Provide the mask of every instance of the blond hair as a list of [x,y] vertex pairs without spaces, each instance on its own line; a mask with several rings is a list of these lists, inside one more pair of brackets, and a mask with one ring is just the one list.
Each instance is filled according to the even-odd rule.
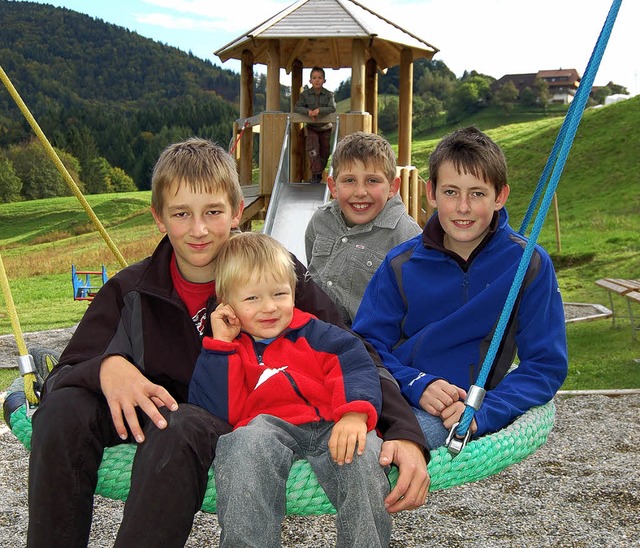
[[176,192],[184,184],[192,191],[198,193],[223,193],[227,196],[233,213],[237,213],[241,205],[243,198],[235,161],[223,148],[211,141],[201,138],[193,137],[184,141],[169,145],[161,154],[153,169],[151,205],[157,213],[161,213],[164,205],[164,191],[177,184]]
[[214,267],[214,274],[216,293],[219,301],[225,301],[234,286],[246,284],[257,274],[259,278],[271,276],[272,280],[288,282],[294,294],[297,280],[294,262],[288,250],[274,238],[266,234],[251,232],[231,234],[229,239],[221,248],[216,258],[216,263]]
[[341,169],[352,166],[355,161],[360,161],[366,166],[370,166],[383,172],[390,184],[396,177],[396,157],[391,146],[387,140],[377,134],[364,132],[355,132],[343,138],[337,145],[335,150],[332,154],[332,178],[337,179]]

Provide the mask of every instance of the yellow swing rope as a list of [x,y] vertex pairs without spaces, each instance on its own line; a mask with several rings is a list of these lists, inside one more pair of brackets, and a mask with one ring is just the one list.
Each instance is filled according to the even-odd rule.
[[127,262],[121,254],[87,201],[43,132],[1,66],[0,67],[0,78],[45,149],[46,152],[53,162],[69,187],[82,205],[86,212],[98,231],[102,236],[122,268],[127,267]]
[[[45,149],[47,154],[53,162],[67,184],[82,206],[122,268],[127,267],[127,262],[117,248],[115,244],[85,198],[40,127],[1,66],[0,67],[0,78],[13,99]],[[0,255],[0,281],[17,345],[19,354],[19,369],[24,381],[24,389],[27,402],[34,406],[38,404],[39,399],[34,389],[37,383],[36,371],[33,359],[29,354],[23,337],[16,309],[10,289],[5,268]]]
[[7,309],[14,333],[20,357],[19,362],[19,368],[24,380],[24,389],[27,402],[32,405],[37,405],[39,399],[35,392],[34,387],[37,382],[33,360],[29,354],[22,334],[18,316],[11,292],[4,264],[0,254],[0,284],[2,288]]

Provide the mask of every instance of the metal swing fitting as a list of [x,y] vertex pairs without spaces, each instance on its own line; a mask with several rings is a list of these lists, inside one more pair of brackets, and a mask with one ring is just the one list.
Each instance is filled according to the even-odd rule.
[[455,431],[459,424],[459,422],[455,422],[450,431],[446,440],[445,445],[452,457],[456,457],[464,448],[470,439],[471,433],[470,428],[462,439],[455,435]]
[[[454,423],[447,437],[445,444],[453,458],[458,455],[464,448],[470,439],[472,430],[468,429],[462,438],[456,435],[455,432],[459,424],[459,421]],[[476,411],[480,408],[486,393],[485,389],[477,385],[472,385],[469,389],[465,401],[465,405],[471,407]]]
[[471,385],[468,391],[467,396],[465,400],[465,405],[471,407],[476,411],[478,411],[484,399],[486,393],[485,389],[477,385]]
[[26,403],[26,417],[29,418],[33,415],[38,408],[38,404],[33,404],[27,400],[26,399],[25,405]]
[[18,361],[18,365],[19,371],[21,376],[24,376],[30,373],[37,373],[37,371],[33,357],[29,354],[19,356]]
[[[35,364],[34,360],[31,354],[23,355],[18,357],[18,367],[20,375],[23,377],[28,374],[32,373],[37,376],[38,373]],[[27,417],[31,417],[38,407],[38,403],[34,404],[25,398],[26,414]],[[34,388],[34,391],[39,400],[40,394],[40,390]]]

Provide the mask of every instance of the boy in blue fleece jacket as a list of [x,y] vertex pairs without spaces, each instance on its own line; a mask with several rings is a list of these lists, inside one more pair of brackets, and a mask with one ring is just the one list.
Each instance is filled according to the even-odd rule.
[[287,250],[269,235],[245,232],[231,237],[220,250],[215,268],[216,292],[220,303],[211,316],[212,337],[205,337],[189,388],[189,402],[200,406],[231,424],[235,430],[219,438],[215,469],[218,520],[221,527],[221,546],[275,546],[280,544],[280,526],[286,511],[285,499],[286,482],[294,460],[306,458],[337,512],[338,545],[387,546],[390,540],[391,520],[383,502],[391,487],[377,457],[382,443],[376,434],[375,427],[381,407],[381,388],[377,370],[362,342],[354,335],[294,307],[296,276],[293,262]]
[[[506,162],[502,151],[488,136],[473,126],[457,130],[443,139],[430,156],[430,178],[427,184],[427,201],[438,210],[429,220],[421,234],[392,250],[370,282],[351,328],[370,342],[399,383],[403,394],[412,406],[431,449],[445,444],[448,433],[462,415],[467,391],[476,379],[513,280],[527,240],[510,227],[504,206],[509,194]],[[536,247],[485,387],[488,391],[480,408],[475,414],[470,430],[475,437],[499,430],[530,408],[550,401],[567,376],[568,363],[563,304],[551,259],[541,247]],[[517,354],[519,364],[509,372]]]

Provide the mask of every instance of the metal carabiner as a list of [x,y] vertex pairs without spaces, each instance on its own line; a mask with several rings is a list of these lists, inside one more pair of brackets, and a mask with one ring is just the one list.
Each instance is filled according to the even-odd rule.
[[455,435],[455,431],[460,422],[455,422],[450,431],[446,440],[445,445],[451,455],[455,458],[464,448],[468,442],[471,436],[471,432],[469,428],[463,438],[460,438]]

